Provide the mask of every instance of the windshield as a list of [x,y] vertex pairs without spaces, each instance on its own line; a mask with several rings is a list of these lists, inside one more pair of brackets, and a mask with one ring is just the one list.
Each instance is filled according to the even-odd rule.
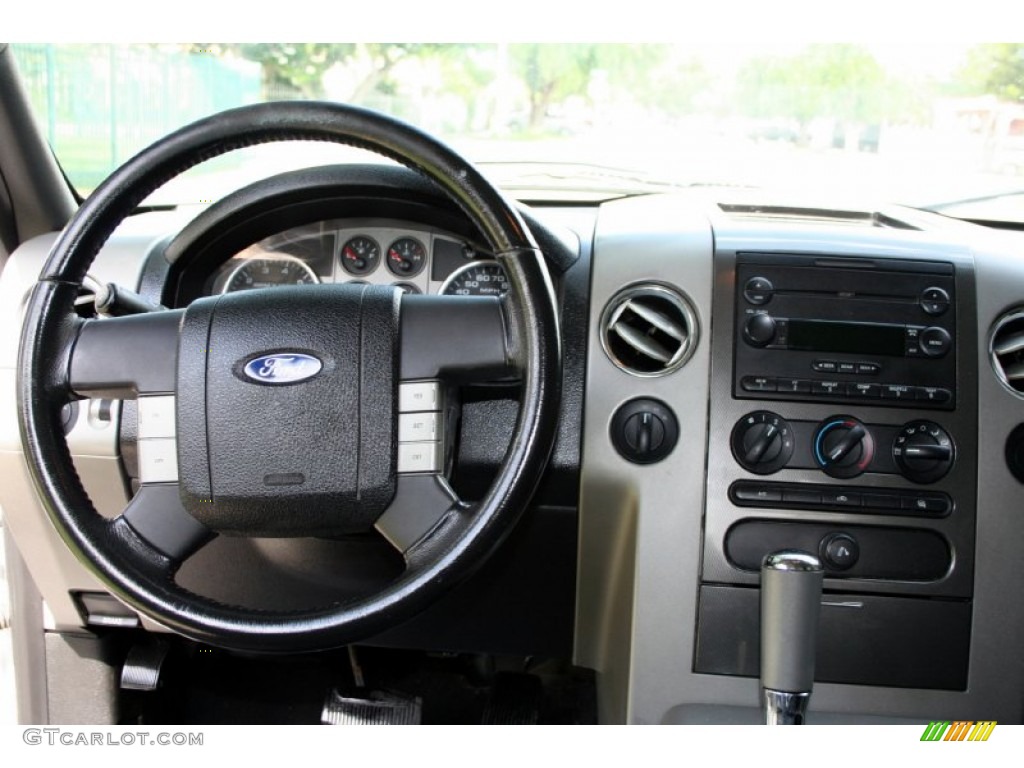
[[[369,107],[402,118],[448,141],[505,189],[524,199],[595,199],[695,185],[764,188],[796,193],[825,193],[932,208],[956,216],[1024,221],[1024,44],[871,44],[681,45],[657,44],[196,43],[91,45],[14,44],[12,48],[40,126],[77,191],[85,196],[113,169],[151,141],[193,120],[230,107],[267,100],[326,99]],[[355,152],[339,147],[290,143],[240,151],[202,165],[158,191],[149,203],[203,205],[252,180],[290,168],[354,159]]]

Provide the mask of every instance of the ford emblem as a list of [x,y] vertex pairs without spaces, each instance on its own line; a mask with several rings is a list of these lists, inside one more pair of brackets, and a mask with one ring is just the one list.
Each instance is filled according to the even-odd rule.
[[306,354],[291,352],[285,352],[261,356],[247,362],[243,369],[245,376],[256,382],[266,384],[291,384],[300,382],[311,378],[321,371],[323,365],[321,360],[314,356]]

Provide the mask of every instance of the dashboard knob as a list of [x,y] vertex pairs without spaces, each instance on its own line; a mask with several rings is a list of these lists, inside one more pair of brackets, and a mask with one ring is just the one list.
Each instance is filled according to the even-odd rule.
[[622,405],[613,416],[610,425],[610,435],[614,446],[621,456],[631,462],[638,464],[654,464],[669,455],[677,443],[679,434],[678,423],[671,409],[660,401],[649,398],[638,398]]
[[916,420],[908,423],[901,428],[893,442],[893,458],[902,475],[913,482],[922,483],[932,483],[945,476],[953,465],[955,454],[954,444],[950,435],[936,423],[924,420]]
[[936,326],[932,326],[924,329],[919,336],[919,347],[924,356],[936,358],[945,356],[949,351],[952,346],[952,339],[949,333],[944,328]]
[[735,458],[745,469],[756,474],[770,474],[776,472],[788,463],[793,453],[794,443],[792,427],[786,420],[774,413],[766,411],[757,411],[742,418],[734,427],[731,438],[731,447]]
[[862,474],[870,464],[874,456],[874,441],[870,432],[864,424],[850,416],[834,416],[824,421],[818,428],[815,434],[813,448],[815,462],[828,475],[838,478],[851,478]]
[[774,340],[776,332],[776,322],[771,316],[762,312],[750,316],[744,326],[743,335],[746,342],[752,346],[759,347],[767,346]]

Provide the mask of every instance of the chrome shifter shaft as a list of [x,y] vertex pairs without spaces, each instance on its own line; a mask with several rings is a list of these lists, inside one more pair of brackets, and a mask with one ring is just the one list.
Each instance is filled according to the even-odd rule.
[[818,626],[823,578],[823,569],[817,557],[802,551],[781,551],[766,556],[761,568],[761,677],[762,699],[767,725],[803,725],[813,685]]

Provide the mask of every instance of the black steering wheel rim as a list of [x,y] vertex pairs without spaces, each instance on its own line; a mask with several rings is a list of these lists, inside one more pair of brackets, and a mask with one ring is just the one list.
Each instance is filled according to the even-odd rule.
[[[304,651],[340,646],[372,635],[413,616],[470,573],[499,545],[525,508],[540,478],[553,442],[560,382],[560,346],[553,290],[541,254],[515,208],[468,163],[438,141],[408,125],[375,112],[338,104],[290,102],[238,108],[194,123],[149,146],[116,171],[87,199],[57,240],[27,303],[18,367],[18,407],[22,441],[31,476],[45,508],[60,535],[84,565],[123,601],[168,628],[202,642],[248,651]],[[472,509],[440,526],[417,550],[415,566],[373,597],[293,613],[263,612],[217,603],[178,586],[168,570],[123,521],[108,522],[97,513],[76,474],[60,425],[60,407],[76,397],[69,384],[69,358],[79,324],[72,305],[91,262],[117,226],[153,191],[192,166],[232,150],[270,141],[315,140],[348,144],[383,155],[421,173],[438,185],[468,216],[506,267],[512,287],[508,316],[510,338],[522,380],[521,404],[510,447],[488,494]]]

